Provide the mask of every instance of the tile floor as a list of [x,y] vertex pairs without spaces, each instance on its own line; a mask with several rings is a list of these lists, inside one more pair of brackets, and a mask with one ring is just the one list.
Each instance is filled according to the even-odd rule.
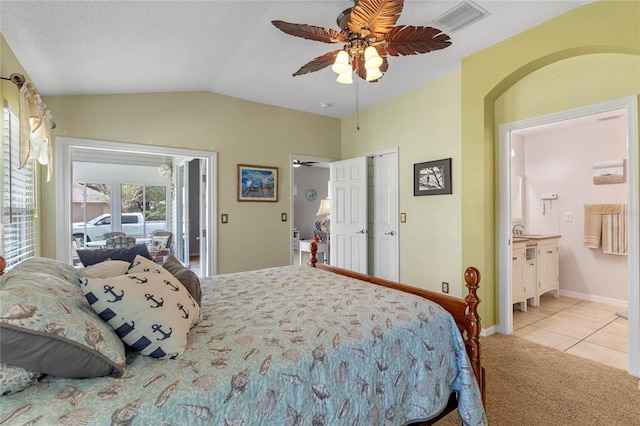
[[520,305],[514,305],[513,319],[514,325],[514,335],[534,342],[620,369],[628,370],[628,327],[627,320],[616,315],[616,312],[625,311],[625,308],[565,297],[555,298],[550,294],[546,294],[541,297],[540,307],[527,306],[527,313],[514,308]]

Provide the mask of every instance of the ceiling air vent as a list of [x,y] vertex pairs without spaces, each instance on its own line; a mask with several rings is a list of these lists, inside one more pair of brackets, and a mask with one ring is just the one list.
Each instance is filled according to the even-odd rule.
[[453,32],[465,27],[489,15],[490,13],[474,3],[470,1],[465,1],[460,3],[434,20],[433,23],[438,27],[448,32]]

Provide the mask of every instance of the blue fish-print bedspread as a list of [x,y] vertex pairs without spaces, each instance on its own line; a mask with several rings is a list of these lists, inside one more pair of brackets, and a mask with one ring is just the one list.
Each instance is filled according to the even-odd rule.
[[177,360],[158,360],[137,354],[129,354],[125,375],[119,378],[65,379],[45,376],[36,384],[19,393],[2,397],[0,401],[0,424],[73,425],[97,424],[114,425],[401,425],[434,417],[442,411],[452,391],[459,392],[460,417],[465,425],[483,425],[487,423],[479,391],[459,332],[451,316],[439,306],[416,296],[362,282],[306,266],[291,266],[202,278],[204,319],[190,331],[188,349]]

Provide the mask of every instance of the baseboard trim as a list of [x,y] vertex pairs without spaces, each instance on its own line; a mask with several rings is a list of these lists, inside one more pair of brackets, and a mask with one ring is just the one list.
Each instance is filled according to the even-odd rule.
[[487,337],[491,335],[496,333],[496,327],[495,325],[485,329],[481,329],[480,336],[483,337]]
[[598,296],[577,292],[560,289],[560,295],[577,299],[593,302],[606,304],[614,306],[619,306],[624,308],[628,308],[628,301]]

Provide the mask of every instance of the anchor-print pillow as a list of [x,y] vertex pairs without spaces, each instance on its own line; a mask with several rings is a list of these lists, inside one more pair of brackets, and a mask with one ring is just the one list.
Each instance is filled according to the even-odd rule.
[[124,346],[110,327],[102,321],[88,305],[83,293],[77,283],[68,282],[53,274],[14,269],[0,278],[0,358],[2,362],[38,372],[62,377],[77,378],[89,378],[109,375],[120,376],[124,370],[125,360]]
[[122,341],[138,352],[156,358],[174,359],[183,353],[186,347],[189,330],[201,320],[201,311],[199,306],[180,282],[158,264],[141,256],[137,256],[128,272],[121,276],[106,278],[86,279],[81,285],[88,302],[98,315],[113,328]]

